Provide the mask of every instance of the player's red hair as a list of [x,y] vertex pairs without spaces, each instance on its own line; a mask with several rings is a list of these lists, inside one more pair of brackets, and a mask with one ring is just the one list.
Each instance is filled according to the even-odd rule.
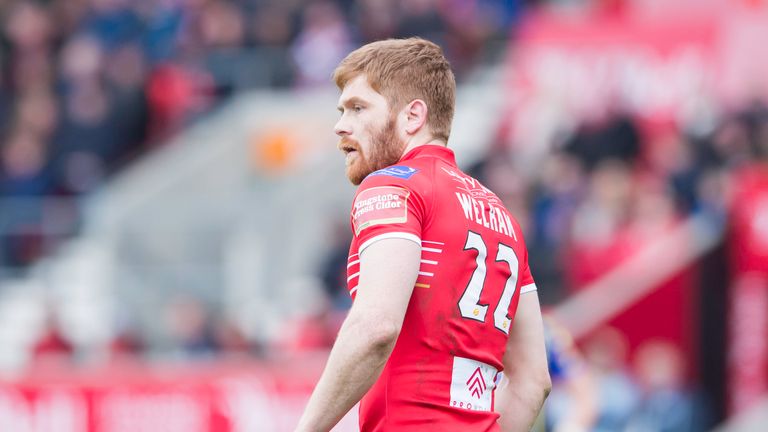
[[333,79],[339,88],[343,89],[349,81],[361,74],[366,76],[369,84],[373,89],[387,98],[392,109],[399,109],[415,99],[421,99],[427,104],[428,110],[427,125],[435,138],[448,142],[454,112],[455,100],[455,79],[449,63],[438,45],[420,38],[388,39],[367,44],[349,54],[334,71]]

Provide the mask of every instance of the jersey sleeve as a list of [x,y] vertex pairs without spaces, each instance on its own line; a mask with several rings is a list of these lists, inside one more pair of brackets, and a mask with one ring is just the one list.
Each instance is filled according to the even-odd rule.
[[351,228],[358,245],[358,254],[371,244],[379,240],[387,238],[402,238],[421,244],[422,231],[426,218],[426,203],[424,187],[424,182],[418,182],[419,178],[415,176],[406,178],[390,175],[371,175],[363,181],[358,190],[351,209]]

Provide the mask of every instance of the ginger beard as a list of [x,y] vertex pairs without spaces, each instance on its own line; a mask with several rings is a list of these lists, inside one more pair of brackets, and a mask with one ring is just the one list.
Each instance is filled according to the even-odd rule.
[[356,154],[352,158],[351,162],[348,162],[346,168],[346,174],[352,184],[359,185],[370,173],[394,164],[399,161],[406,146],[405,142],[398,138],[395,129],[395,115],[391,115],[386,124],[379,131],[370,133],[371,138],[370,153],[369,155],[364,154],[362,149],[356,141],[343,137],[338,146],[339,148],[352,147],[356,150]]

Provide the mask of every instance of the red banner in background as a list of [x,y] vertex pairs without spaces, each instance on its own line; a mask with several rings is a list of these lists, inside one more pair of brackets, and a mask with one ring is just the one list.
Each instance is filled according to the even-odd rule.
[[528,16],[523,22],[517,41],[511,48],[508,70],[508,93],[511,97],[506,111],[511,143],[522,151],[542,152],[548,150],[553,137],[562,130],[582,121],[601,118],[618,110],[656,120],[668,120],[690,111],[698,101],[711,98],[717,74],[717,22],[714,16],[691,15],[682,17],[645,18],[628,13],[603,15],[599,14],[571,15],[542,11]]
[[710,115],[716,104],[719,109],[742,105],[758,97],[768,98],[768,52],[758,44],[768,39],[768,6],[710,1],[705,4],[697,2],[663,3],[664,11],[652,13],[638,6],[615,13],[588,12],[570,13],[543,8],[526,16],[510,48],[507,70],[507,102],[503,123],[505,138],[520,152],[536,155],[548,150],[559,133],[583,121],[598,119],[618,110],[654,122],[685,121]]
[[[275,432],[292,431],[320,374],[327,352],[316,356],[306,356],[273,363],[183,365],[159,367],[121,366],[83,372],[67,369],[35,371],[17,379],[0,381],[0,430],[19,432],[137,432],[144,431],[183,432],[243,432],[248,431]],[[357,412],[354,408],[334,432],[357,431]]]
[[512,55],[514,72],[513,92],[520,92],[525,98],[527,93],[544,93],[561,99],[567,109],[582,116],[593,115],[590,111],[615,108],[617,104],[634,112],[642,114],[672,114],[680,111],[688,100],[703,90],[711,89],[717,68],[717,29],[715,17],[688,16],[680,20],[673,17],[655,20],[642,19],[628,15],[601,15],[568,18],[558,15],[542,13],[525,22]]

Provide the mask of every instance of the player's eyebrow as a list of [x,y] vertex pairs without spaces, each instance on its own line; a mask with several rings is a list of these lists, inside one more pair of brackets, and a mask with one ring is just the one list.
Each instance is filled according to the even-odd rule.
[[341,112],[343,112],[344,108],[347,107],[357,104],[367,105],[366,104],[366,103],[362,98],[355,96],[354,96],[340,102],[340,103],[337,107],[337,109]]

